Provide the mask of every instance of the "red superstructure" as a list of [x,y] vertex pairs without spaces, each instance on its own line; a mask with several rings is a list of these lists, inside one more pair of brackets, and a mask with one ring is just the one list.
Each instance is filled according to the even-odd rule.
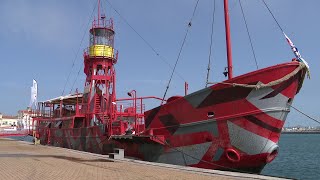
[[[104,16],[100,16],[100,8],[98,12],[98,18],[94,20],[90,31],[90,44],[84,53],[84,72],[86,76],[83,93],[77,93],[63,96],[39,103],[38,109],[34,111],[33,126],[42,143],[62,147],[97,153],[106,154],[113,152],[114,148],[123,148],[127,157],[149,161],[183,165],[203,168],[260,172],[265,165],[273,160],[277,154],[280,134],[294,97],[300,90],[306,71],[304,64],[296,61],[281,64],[251,72],[237,77],[232,77],[232,67],[229,22],[227,7],[229,3],[225,0],[225,8],[228,55],[228,80],[200,90],[188,95],[171,97],[166,100],[155,97],[137,97],[137,92],[133,90],[127,94],[131,97],[129,98],[116,99],[116,75],[114,67],[118,60],[118,53],[114,49],[114,32],[112,19],[107,20]],[[145,112],[144,100],[149,98],[165,102],[160,106]]]

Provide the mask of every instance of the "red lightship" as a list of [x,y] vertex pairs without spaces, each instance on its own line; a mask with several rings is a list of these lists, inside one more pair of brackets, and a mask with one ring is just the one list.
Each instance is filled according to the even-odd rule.
[[[122,148],[125,152],[125,156],[146,161],[158,162],[211,169],[234,170],[259,173],[267,163],[271,162],[277,156],[279,137],[294,98],[301,88],[307,69],[303,62],[295,61],[280,64],[235,77],[232,76],[231,48],[227,0],[224,0],[228,63],[228,80],[210,86],[188,95],[171,97],[166,100],[158,97],[138,97],[134,90],[129,93],[130,98],[116,99],[116,73],[114,67],[118,60],[118,53],[114,48],[114,39],[115,33],[112,19],[107,19],[98,12],[98,18],[93,21],[90,31],[90,46],[84,53],[84,72],[86,76],[83,93],[79,93],[63,96],[39,103],[39,107],[34,113],[33,126],[40,139],[41,144],[55,146],[103,154],[113,153],[114,148]],[[159,106],[145,112],[144,99],[157,99],[164,102]],[[124,102],[129,102],[132,106],[126,107]]]

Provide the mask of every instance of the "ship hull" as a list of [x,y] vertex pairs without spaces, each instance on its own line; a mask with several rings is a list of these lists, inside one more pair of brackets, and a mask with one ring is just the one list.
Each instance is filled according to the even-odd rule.
[[68,128],[64,129],[39,127],[38,131],[40,135],[41,143],[56,146],[102,154],[112,153],[115,147],[125,149],[125,156],[141,160],[211,169],[215,169],[259,173],[267,163],[271,162],[276,156],[278,152],[278,143],[281,131],[294,98],[300,89],[306,72],[302,69],[290,78],[274,86],[261,88],[251,88],[231,85],[234,83],[254,85],[265,84],[282,78],[289,74],[299,67],[298,61],[274,66],[249,73],[209,87],[166,103],[145,113],[145,130],[150,134],[145,134],[141,137],[134,135],[123,138],[113,138],[106,135],[107,129],[105,125],[82,128]]

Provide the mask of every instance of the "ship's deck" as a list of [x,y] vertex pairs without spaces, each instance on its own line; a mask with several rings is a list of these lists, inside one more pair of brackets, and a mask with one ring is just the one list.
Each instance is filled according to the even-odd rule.
[[1,179],[32,179],[36,180],[55,179],[65,179],[69,180],[76,179],[146,179],[211,179],[280,179],[271,177],[247,174],[209,170],[194,168],[171,165],[157,163],[153,163],[127,159],[121,160],[113,160],[103,155],[77,151],[61,148],[38,145],[36,146],[28,142],[18,141],[4,138],[0,138],[0,173]]

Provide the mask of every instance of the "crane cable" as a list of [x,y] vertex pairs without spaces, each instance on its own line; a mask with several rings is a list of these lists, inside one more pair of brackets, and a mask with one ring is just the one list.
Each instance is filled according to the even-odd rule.
[[180,59],[180,56],[182,51],[187,37],[190,29],[192,25],[192,21],[194,16],[199,3],[199,0],[197,0],[196,4],[194,8],[193,13],[189,22],[187,28],[184,38],[179,51],[178,56],[177,58],[171,74],[170,78],[166,87],[166,89],[162,99],[161,104],[162,105],[166,96],[168,90],[174,74],[177,64]]
[[242,5],[241,0],[239,0],[239,2],[243,18],[245,23],[246,29],[248,36],[250,42],[251,48],[255,62],[255,64],[257,69],[259,68],[258,65],[256,55],[254,50],[251,36],[249,30],[246,18],[244,12]]
[[213,44],[213,33],[214,29],[215,15],[216,9],[215,11],[216,7],[216,1],[214,0],[212,16],[211,32],[210,44],[209,53],[209,57],[207,71],[206,83],[205,87],[207,87],[209,82],[208,83],[209,79],[209,78],[211,63],[212,48]]

